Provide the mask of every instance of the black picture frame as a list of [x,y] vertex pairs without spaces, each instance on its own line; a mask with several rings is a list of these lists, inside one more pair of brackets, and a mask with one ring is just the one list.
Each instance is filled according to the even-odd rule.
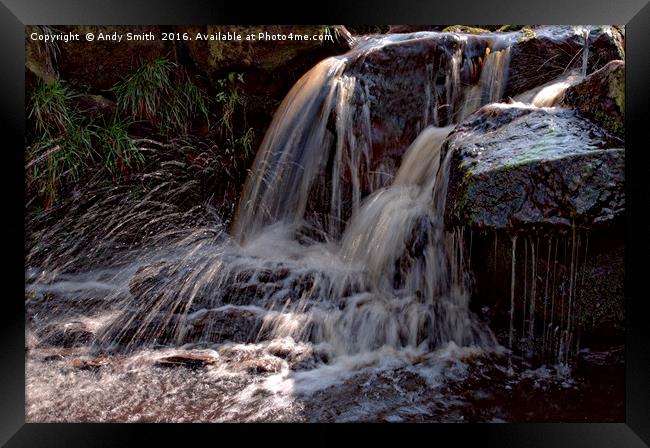
[[[650,445],[650,327],[647,323],[648,299],[644,295],[649,236],[644,213],[649,196],[650,167],[648,156],[646,124],[650,99],[650,4],[645,0],[565,0],[480,2],[476,0],[460,0],[424,3],[416,0],[370,1],[332,0],[313,6],[311,12],[305,11],[306,5],[281,6],[274,2],[258,5],[200,0],[123,0],[110,2],[99,0],[2,0],[0,7],[0,40],[2,64],[0,82],[4,153],[1,180],[4,197],[0,222],[5,249],[0,314],[0,443],[9,446],[125,446],[137,441],[149,441],[151,435],[167,439],[180,428],[191,437],[211,434],[248,436],[246,427],[235,425],[214,431],[214,425],[182,425],[88,424],[25,424],[24,243],[24,148],[24,26],[39,24],[139,24],[296,24],[305,23],[392,24],[492,24],[515,23],[551,24],[618,24],[626,26],[626,282],[626,423],[599,424],[593,423],[468,424],[464,425],[439,424],[410,426],[407,434],[422,436],[430,440],[472,441],[499,446],[641,447]],[[337,440],[337,436],[325,425],[313,425],[318,441]],[[375,425],[366,435],[382,437],[388,429],[383,425]],[[265,425],[264,430],[287,435],[286,430],[275,425]],[[404,425],[388,425],[392,430]]]

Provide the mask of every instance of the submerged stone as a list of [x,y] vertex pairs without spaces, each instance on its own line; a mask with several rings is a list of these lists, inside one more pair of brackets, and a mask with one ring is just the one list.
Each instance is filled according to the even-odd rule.
[[170,356],[162,358],[155,363],[156,366],[169,368],[182,367],[194,370],[195,369],[202,368],[215,363],[217,359],[212,356],[201,354],[187,353],[185,354]]
[[54,324],[50,325],[43,330],[39,332],[40,345],[49,346],[58,346],[68,348],[83,346],[94,339],[95,335],[91,328],[87,325],[81,322],[69,322],[64,324]]

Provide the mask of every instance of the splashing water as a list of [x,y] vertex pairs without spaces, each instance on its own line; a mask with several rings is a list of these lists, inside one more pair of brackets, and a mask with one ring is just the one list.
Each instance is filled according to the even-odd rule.
[[[35,311],[30,332],[31,347],[39,349],[48,341],[64,341],[74,353],[89,357],[114,356],[124,361],[109,374],[110,389],[116,394],[139,363],[151,368],[166,357],[182,356],[190,350],[202,359],[186,361],[216,366],[198,376],[202,389],[216,383],[222,393],[230,387],[232,393],[203,410],[201,420],[272,419],[275,411],[292,420],[296,396],[315,395],[362,372],[372,376],[383,370],[416,369],[432,387],[463,376],[465,359],[501,352],[490,330],[469,311],[469,279],[466,264],[464,232],[444,227],[443,218],[451,153],[444,155],[444,141],[456,123],[483,105],[502,100],[510,58],[509,36],[474,36],[451,33],[417,33],[364,39],[349,53],[320,62],[295,84],[273,117],[244,188],[230,235],[218,229],[190,229],[172,244],[147,246],[129,262],[109,269],[60,275],[51,281],[38,270],[27,275]],[[155,377],[157,390],[187,391],[191,382],[182,375],[166,374]],[[542,89],[530,103],[534,106],[555,102]],[[550,343],[571,342],[571,335],[548,335],[545,327],[544,336]],[[243,375],[251,370],[268,374],[261,380]],[[48,301],[54,295],[64,301],[59,310]],[[513,239],[512,281],[515,273],[515,243]],[[533,288],[530,315],[536,306]],[[529,331],[533,335],[537,328],[531,319]],[[109,418],[118,420],[127,414],[116,413]],[[32,363],[32,371],[48,368]]]

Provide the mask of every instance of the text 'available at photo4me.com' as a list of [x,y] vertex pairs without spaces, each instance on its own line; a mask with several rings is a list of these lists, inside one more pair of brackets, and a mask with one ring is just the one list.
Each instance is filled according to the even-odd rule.
[[30,34],[29,38],[34,41],[53,42],[95,41],[122,42],[166,40],[201,41],[224,41],[239,42],[246,41],[250,42],[263,41],[311,41],[334,42],[334,37],[327,26],[320,34],[309,34],[289,32],[285,33],[272,33],[268,31],[249,33],[227,30],[220,30],[212,33],[166,32],[96,32],[89,32],[84,34],[75,32],[59,33],[42,33],[34,32]]

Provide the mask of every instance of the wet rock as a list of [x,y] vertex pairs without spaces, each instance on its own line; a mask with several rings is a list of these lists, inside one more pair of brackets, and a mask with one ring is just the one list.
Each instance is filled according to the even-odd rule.
[[93,340],[95,336],[91,328],[82,322],[70,322],[63,324],[53,324],[46,327],[39,332],[40,345],[64,347],[65,348],[79,347],[87,344]]
[[223,303],[234,305],[252,304],[258,296],[264,296],[265,285],[254,283],[256,284],[247,284],[243,285],[239,284],[227,284],[225,287],[225,291],[223,297]]
[[619,60],[610,62],[602,68],[591,74],[581,82],[568,88],[564,96],[564,104],[574,108],[610,132],[624,138],[625,126],[624,122],[625,116],[625,62]]
[[138,269],[129,282],[129,290],[133,296],[140,296],[147,292],[153,287],[160,283],[160,281],[170,276],[173,271],[172,267],[166,262],[161,261],[146,265]]
[[285,279],[289,276],[290,272],[288,268],[284,267],[280,267],[274,270],[268,269],[262,270],[257,273],[257,280],[263,283],[270,283],[280,281]]
[[177,315],[162,313],[156,313],[147,308],[128,312],[116,319],[115,323],[105,329],[98,338],[101,346],[116,352],[127,351],[139,345],[166,344],[175,343],[177,340],[179,318]]
[[[392,33],[412,33],[424,31],[441,31],[446,27],[441,25],[389,25],[388,30],[383,32]],[[366,34],[372,34],[371,32]]]
[[527,107],[495,105],[483,107],[454,130],[443,147],[443,152],[452,151],[444,221],[449,225],[467,225],[480,228],[525,228],[535,226],[568,227],[573,223],[588,226],[605,224],[622,215],[624,208],[624,149],[621,141],[612,139],[601,129],[567,109],[542,109]]
[[205,354],[189,353],[170,356],[159,359],[154,365],[158,367],[171,368],[184,367],[193,370],[206,367],[215,363],[217,359],[213,356]]
[[195,313],[187,317],[182,337],[183,343],[198,342],[222,342],[226,341],[237,342],[250,342],[256,339],[260,332],[262,325],[262,320],[257,314],[251,311],[234,307],[226,307],[218,309],[204,310]]
[[[379,34],[390,33],[407,32],[411,31],[399,31],[395,30],[395,27],[401,27],[403,26],[387,25],[345,25],[345,28],[353,35],[366,35]],[[411,26],[407,25],[403,27],[411,28]],[[415,25],[416,28],[420,25]],[[391,31],[392,28],[395,31]]]
[[174,262],[161,261],[146,265],[138,269],[129,282],[129,291],[137,300],[140,306],[146,307],[148,303],[152,307],[156,303],[155,309],[159,312],[166,311],[170,313],[183,312],[188,301],[179,295],[183,285],[176,280],[182,277],[181,266]]
[[72,363],[72,367],[76,369],[95,372],[106,366],[110,364],[110,358],[106,357],[95,357],[97,358],[85,359],[75,359]]
[[401,383],[402,388],[409,392],[414,392],[423,390],[427,388],[426,380],[419,375],[407,372],[405,373]]
[[261,358],[255,358],[244,361],[240,366],[250,374],[255,374],[276,373],[280,371],[282,367],[282,361],[274,358],[263,357]]
[[[582,68],[582,53],[585,42],[584,31],[581,27],[567,26],[544,26],[535,28],[524,28],[516,36],[517,42],[512,46],[508,81],[505,90],[505,96],[514,96],[557,78],[571,69]],[[591,27],[589,35],[589,45],[587,73],[600,69],[610,61],[624,59],[624,37],[618,29],[612,26]]]

